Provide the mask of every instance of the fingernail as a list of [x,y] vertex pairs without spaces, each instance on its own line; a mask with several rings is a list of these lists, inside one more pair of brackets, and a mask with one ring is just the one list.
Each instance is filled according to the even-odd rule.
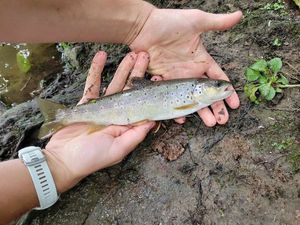
[[98,53],[97,51],[97,55],[105,55],[107,53],[103,51],[99,51]]

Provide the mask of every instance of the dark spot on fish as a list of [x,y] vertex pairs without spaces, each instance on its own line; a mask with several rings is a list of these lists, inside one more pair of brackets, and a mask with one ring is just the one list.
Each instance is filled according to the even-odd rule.
[[217,119],[220,123],[222,119],[223,118],[219,117]]
[[128,118],[127,117],[127,122],[130,123],[130,119]]
[[220,115],[225,115],[224,108],[223,108],[217,113]]

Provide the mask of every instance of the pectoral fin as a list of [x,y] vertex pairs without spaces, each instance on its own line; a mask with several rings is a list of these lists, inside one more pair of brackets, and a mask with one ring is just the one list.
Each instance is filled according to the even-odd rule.
[[198,103],[192,103],[190,104],[184,105],[177,107],[174,108],[177,110],[182,110],[194,108],[197,104]]
[[65,109],[66,108],[64,105],[54,102],[50,100],[38,98],[36,100],[45,120],[45,122],[50,122],[54,120],[55,120],[55,115],[57,111],[57,110],[61,109]]

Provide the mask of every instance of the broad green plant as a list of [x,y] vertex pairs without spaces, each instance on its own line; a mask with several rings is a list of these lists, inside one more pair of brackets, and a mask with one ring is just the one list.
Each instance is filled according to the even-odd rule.
[[300,84],[293,84],[289,85],[289,81],[281,72],[282,64],[282,60],[279,58],[274,58],[268,61],[262,59],[257,61],[245,70],[245,74],[247,82],[244,87],[244,91],[246,95],[250,100],[252,102],[258,104],[262,101],[266,100],[269,101],[273,99],[277,93],[282,93],[284,88],[295,87],[300,87]]

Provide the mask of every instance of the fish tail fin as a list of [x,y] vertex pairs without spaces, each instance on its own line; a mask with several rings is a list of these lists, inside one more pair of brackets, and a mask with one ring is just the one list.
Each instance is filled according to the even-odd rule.
[[45,123],[41,126],[41,127],[38,134],[38,138],[40,139],[44,139],[49,137],[59,130],[65,126],[62,123],[54,121],[51,122]]
[[53,101],[39,98],[37,100],[38,105],[43,116],[45,120],[45,122],[50,122],[55,120],[55,117],[57,110],[61,109],[65,109],[66,108],[64,105],[54,102]]
[[67,108],[63,105],[49,100],[38,98],[37,101],[40,110],[44,118],[44,123],[40,129],[39,131],[38,138],[41,139],[47,138],[57,131],[63,127],[63,125],[61,122],[55,121],[55,117],[56,113],[59,109],[63,109]]

